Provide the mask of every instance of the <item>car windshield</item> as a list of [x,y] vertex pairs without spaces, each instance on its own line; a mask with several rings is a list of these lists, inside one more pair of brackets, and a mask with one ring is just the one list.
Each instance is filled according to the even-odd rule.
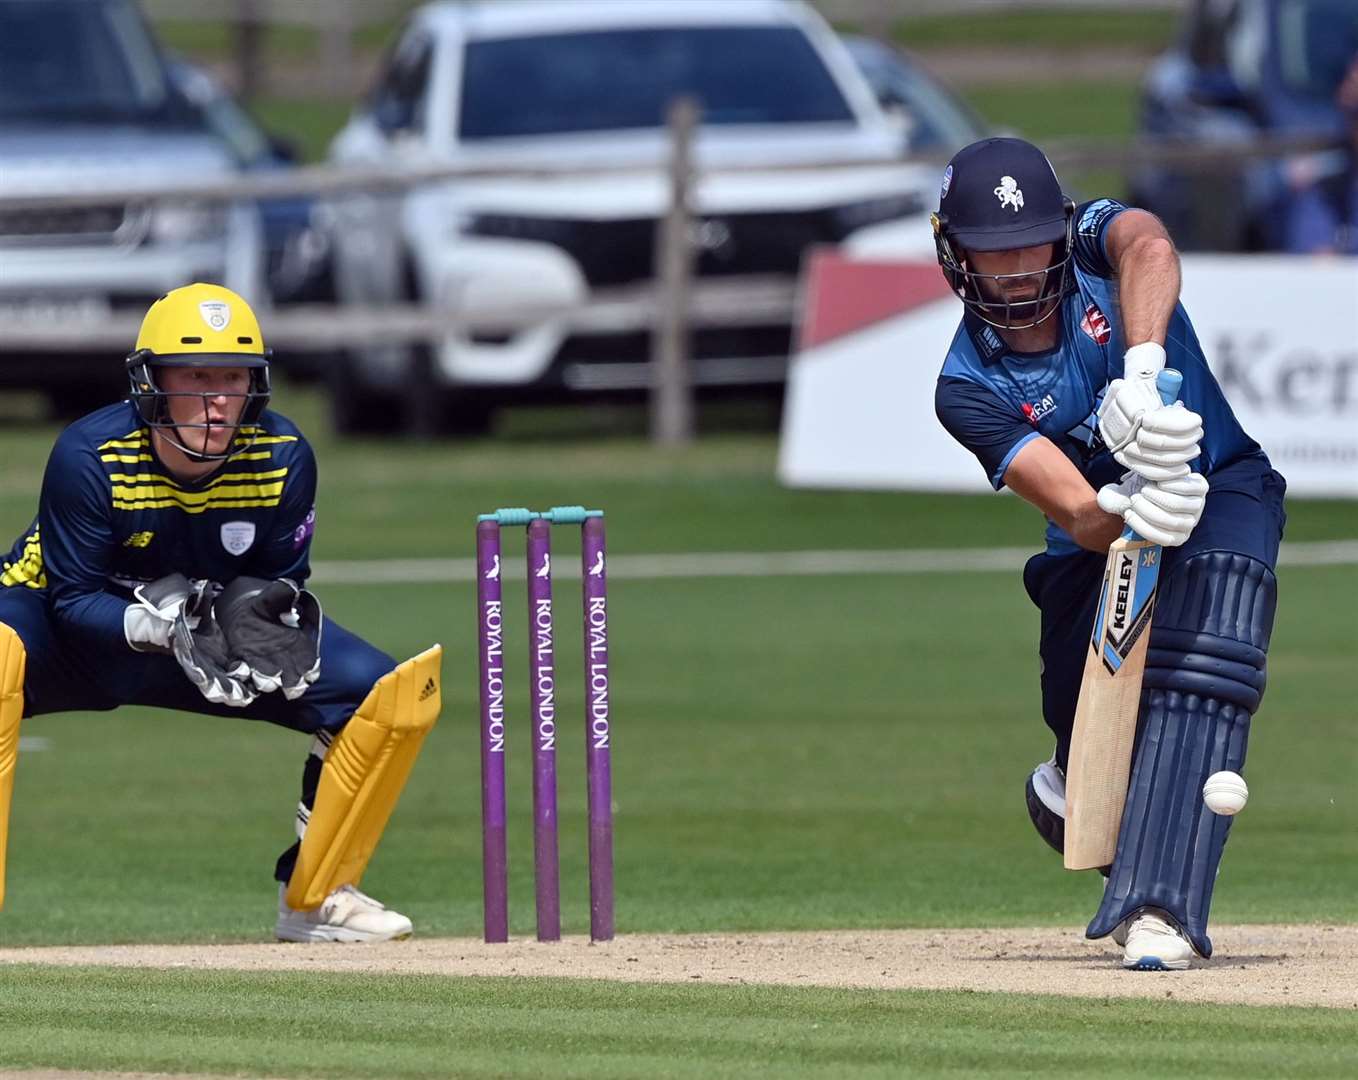
[[854,119],[847,103],[806,36],[798,28],[725,26],[619,30],[471,41],[466,48],[460,116],[461,140],[662,127],[669,103],[681,94],[698,98],[704,124],[848,123]]
[[1358,55],[1358,6],[1351,0],[1281,0],[1278,11],[1278,53],[1281,76],[1285,85],[1297,94],[1332,102],[1345,71]]
[[169,92],[160,59],[135,9],[122,3],[96,4],[81,0],[3,0],[0,4],[0,116],[9,119],[76,120],[113,120],[183,119],[183,108]]

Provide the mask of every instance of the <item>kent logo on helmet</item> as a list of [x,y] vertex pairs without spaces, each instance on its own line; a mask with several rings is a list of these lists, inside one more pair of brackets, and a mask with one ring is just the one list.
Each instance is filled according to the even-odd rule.
[[196,462],[223,461],[249,444],[234,445],[237,429],[255,425],[270,400],[269,358],[257,320],[244,298],[219,285],[195,283],[164,294],[150,307],[141,325],[135,348],[125,361],[131,384],[130,396],[142,420],[170,444]]
[[[969,311],[991,326],[1003,329],[1026,329],[1038,325],[1058,310],[1060,300],[1076,285],[1072,271],[1074,203],[1064,195],[1049,160],[1037,147],[1016,138],[991,138],[974,143],[955,155],[945,173],[938,210],[931,218],[938,259],[948,281]],[[979,273],[968,262],[968,252],[1008,251],[1052,245],[1050,258],[1039,269],[1003,274]]]

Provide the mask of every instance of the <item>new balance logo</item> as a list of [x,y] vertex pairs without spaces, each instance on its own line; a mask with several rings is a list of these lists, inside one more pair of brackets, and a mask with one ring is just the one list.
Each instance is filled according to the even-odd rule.
[[437,684],[431,676],[427,681],[419,697],[418,701],[425,701],[438,692]]

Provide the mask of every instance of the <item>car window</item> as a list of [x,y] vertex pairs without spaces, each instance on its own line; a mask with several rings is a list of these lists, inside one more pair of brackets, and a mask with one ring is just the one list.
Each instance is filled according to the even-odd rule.
[[404,39],[395,50],[373,94],[371,107],[375,121],[384,131],[391,132],[423,126],[425,94],[433,55],[432,42],[424,36]]
[[724,26],[618,30],[469,41],[466,49],[458,135],[461,140],[662,127],[669,103],[681,94],[699,99],[705,124],[850,123],[854,117],[841,92],[805,35],[798,28]]
[[1278,55],[1281,78],[1287,87],[1298,94],[1327,102],[1332,101],[1345,71],[1358,54],[1358,5],[1352,0],[1281,0],[1278,11]]
[[950,153],[984,136],[984,127],[962,103],[952,97],[949,92],[921,71],[911,66],[906,58],[875,45],[852,42],[850,52],[884,108],[905,110],[912,123],[910,137],[911,150],[920,153],[942,151]]
[[156,48],[135,10],[124,4],[91,4],[81,0],[8,0],[0,5],[0,115],[18,118],[86,120],[189,120],[191,112],[170,89]]

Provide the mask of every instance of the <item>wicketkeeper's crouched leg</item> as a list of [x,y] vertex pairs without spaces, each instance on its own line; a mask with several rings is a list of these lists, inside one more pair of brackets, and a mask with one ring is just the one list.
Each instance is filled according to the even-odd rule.
[[317,909],[336,889],[359,884],[426,736],[436,721],[441,703],[441,647],[435,646],[380,677],[338,733],[319,732],[305,767],[303,801],[299,809],[299,843],[279,860],[276,877],[287,884],[286,905],[293,910]]
[[1232,819],[1212,813],[1200,795],[1207,776],[1219,770],[1242,771],[1251,721],[1265,687],[1265,661],[1276,605],[1276,580],[1269,566],[1246,555],[1217,551],[1198,554],[1177,564],[1162,587],[1155,614],[1144,677],[1139,728],[1130,785],[1121,823],[1117,849],[1102,903],[1086,931],[1089,938],[1105,937],[1129,916],[1146,907],[1162,910],[1178,925],[1200,956],[1212,955],[1207,923],[1214,882]]
[[15,631],[4,623],[0,623],[0,907],[3,906],[5,894],[5,873],[10,813],[15,770],[17,764],[20,724],[23,712],[23,697],[26,654],[23,642]]

